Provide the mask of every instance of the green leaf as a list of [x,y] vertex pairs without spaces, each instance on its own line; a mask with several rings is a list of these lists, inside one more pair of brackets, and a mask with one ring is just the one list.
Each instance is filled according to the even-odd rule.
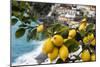
[[30,24],[32,22],[30,20],[26,20],[24,23],[26,24]]
[[18,6],[18,2],[16,0],[12,0],[12,5],[17,6]]
[[63,31],[61,34],[63,38],[67,38],[68,36],[68,31],[66,30],[67,31]]
[[20,8],[24,8],[25,10],[25,5],[26,7],[25,2],[21,1],[20,4]]
[[53,26],[53,32],[58,31],[59,31],[59,30],[61,27],[61,25],[57,23],[56,22]]
[[16,34],[16,38],[19,38],[23,36],[25,32],[25,29],[24,28],[20,28],[16,31],[15,36]]
[[15,25],[17,23],[18,19],[16,18],[12,18],[11,21],[11,25]]
[[60,58],[57,58],[59,59],[55,62],[58,64],[61,63],[68,63],[70,60],[68,57],[65,61],[65,62]]
[[19,27],[26,27],[28,26],[24,24],[20,24],[22,25],[19,25]]
[[23,17],[23,12],[17,11],[12,11],[12,16],[13,16],[17,17],[21,22]]
[[86,32],[93,31],[94,24],[92,23],[88,25],[86,30],[88,31]]
[[60,30],[60,32],[63,38],[67,38],[68,36],[69,31],[68,27],[62,27]]
[[85,36],[87,32],[85,31],[79,31],[79,32],[82,38],[83,37]]
[[31,32],[32,29],[28,29],[27,37],[27,41],[30,41],[32,37]]
[[34,31],[33,29],[31,33],[32,39],[36,39],[37,37],[37,32],[35,28]]
[[68,47],[69,51],[70,52],[74,52],[78,50],[79,48],[79,42],[78,42],[74,39],[71,39],[67,40],[65,43],[64,41],[64,45]]
[[56,62],[57,64],[62,63],[64,63],[62,59],[59,58]]
[[25,23],[31,24],[29,23],[31,23],[30,18],[31,17],[22,17],[22,21]]
[[76,56],[75,54],[75,58],[78,60],[80,60],[81,59],[79,55]]
[[78,32],[77,31],[75,38],[77,41],[81,40],[82,38],[80,33]]

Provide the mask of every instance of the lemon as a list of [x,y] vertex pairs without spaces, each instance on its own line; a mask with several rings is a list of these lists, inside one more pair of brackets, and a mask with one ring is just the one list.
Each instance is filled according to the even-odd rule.
[[80,23],[79,30],[80,31],[85,31],[87,26],[87,19],[85,18],[83,18]]
[[85,31],[87,26],[87,23],[81,23],[79,27],[79,31]]
[[55,47],[51,53],[48,53],[48,56],[51,62],[57,58],[58,56],[58,48]]
[[82,61],[89,61],[90,59],[90,52],[88,50],[84,50],[81,54],[81,57]]
[[74,29],[70,30],[69,29],[69,33],[68,36],[74,38],[76,35],[76,30]]
[[95,38],[91,41],[91,45],[94,46],[96,45],[96,39]]
[[93,54],[91,54],[91,61],[95,61],[96,60],[96,56],[93,52]]
[[89,33],[91,34],[87,34],[89,35],[87,36],[89,40],[90,41],[94,39],[94,34],[93,33]]
[[87,39],[89,38],[85,36],[83,39],[83,42],[84,44],[88,44],[89,40]]
[[54,45],[52,43],[51,38],[47,38],[49,39],[46,39],[42,48],[42,52],[46,54],[50,52],[52,52],[52,51],[54,47]]
[[64,62],[68,57],[69,53],[68,48],[64,45],[63,44],[59,50],[59,56]]
[[72,37],[68,36],[68,39],[72,39]]
[[44,25],[42,24],[38,26],[37,27],[37,32],[43,32],[44,28]]
[[64,38],[63,40],[63,37],[60,35],[54,35],[52,38],[52,42],[53,42],[55,46],[62,46]]
[[88,19],[84,18],[80,21],[83,22],[87,22],[87,20]]

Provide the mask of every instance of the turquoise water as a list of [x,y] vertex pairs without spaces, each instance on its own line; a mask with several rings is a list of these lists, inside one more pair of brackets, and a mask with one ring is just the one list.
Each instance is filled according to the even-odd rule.
[[37,42],[27,42],[26,38],[26,34],[22,37],[18,39],[16,39],[15,34],[16,30],[18,29],[18,25],[21,23],[19,21],[16,25],[12,26],[11,27],[11,59],[12,63],[15,62],[16,59],[26,53],[30,52],[35,49],[38,45],[37,46]]

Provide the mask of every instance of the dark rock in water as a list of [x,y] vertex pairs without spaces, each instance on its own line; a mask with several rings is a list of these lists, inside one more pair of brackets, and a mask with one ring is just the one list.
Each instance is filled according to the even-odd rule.
[[41,53],[34,59],[36,59],[39,64],[40,64],[46,60],[48,58],[46,54]]

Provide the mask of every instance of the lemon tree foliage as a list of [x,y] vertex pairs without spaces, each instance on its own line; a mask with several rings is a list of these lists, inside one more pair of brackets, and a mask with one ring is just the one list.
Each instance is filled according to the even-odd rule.
[[79,42],[74,39],[68,39],[68,40],[64,42],[65,46],[67,46],[69,50],[69,52],[74,52],[78,50],[79,48]]
[[[95,22],[88,21],[88,17],[87,19],[86,17],[80,20],[80,23],[78,27],[76,28],[71,28],[67,25],[58,21],[54,18],[46,17],[47,14],[50,9],[51,4],[43,4],[41,5],[40,3],[36,4],[22,1],[21,2],[17,1],[12,1],[12,17],[16,17],[15,18],[11,18],[11,25],[17,25],[15,24],[19,22],[17,21],[21,21],[21,24],[20,24],[18,29],[15,34],[16,38],[19,38],[25,35],[26,33],[27,41],[36,40],[44,40],[43,46],[42,49],[42,53],[46,54],[50,60],[51,62],[57,59],[57,62],[55,63],[67,63],[71,61],[74,62],[77,60],[82,60],[83,62],[90,61],[95,61],[96,59],[96,52],[95,54],[96,43],[95,26]],[[78,53],[80,54],[73,56],[76,58],[74,59],[73,59],[69,56],[71,52],[72,53],[78,51],[80,47],[79,48],[80,44],[82,47],[82,52]],[[48,8],[46,9],[44,11],[44,8]],[[33,6],[34,4],[34,8]]]

